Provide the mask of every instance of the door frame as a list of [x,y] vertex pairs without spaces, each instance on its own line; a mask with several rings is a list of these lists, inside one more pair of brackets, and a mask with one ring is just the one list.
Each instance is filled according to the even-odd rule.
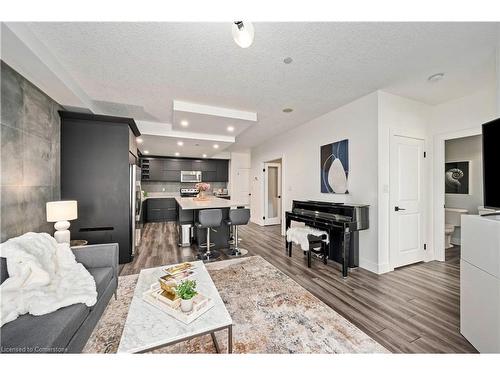
[[445,214],[444,210],[445,202],[445,189],[444,185],[445,161],[445,141],[448,140],[478,135],[482,135],[482,130],[481,126],[478,126],[456,131],[452,131],[438,134],[434,136],[434,154],[433,161],[434,167],[433,182],[433,198],[434,196],[433,213],[434,221],[433,225],[434,251],[435,259],[441,261],[445,261],[445,250],[444,246],[445,232]]
[[[268,162],[264,162],[263,172],[264,174],[264,188],[263,211],[263,217],[264,215],[263,222],[264,226],[267,225],[281,225],[283,222],[282,214],[283,210],[283,183],[282,174],[283,176],[282,167],[282,159],[280,163],[270,161]],[[277,216],[279,219],[279,223],[268,223],[267,221],[268,219],[266,215],[266,209],[268,201],[268,195],[267,182],[268,170],[266,170],[270,167],[277,167],[279,172],[278,177],[278,182],[279,196],[280,198],[278,211]],[[278,160],[277,158],[272,160]]]
[[[418,140],[423,142],[423,152],[426,152],[426,141],[424,137],[398,133],[400,132],[391,132],[389,144],[389,224],[389,265],[391,270],[395,270],[396,264],[395,249],[393,243],[392,235],[394,230],[393,225],[393,212],[394,192],[392,191],[393,169],[394,164],[393,160],[395,155],[392,155],[393,147],[393,142],[396,137],[406,138]],[[422,203],[422,224],[421,233],[423,244],[427,243],[427,230],[426,230],[428,214],[427,209],[427,202],[426,185],[427,181],[426,174],[426,158],[422,157],[424,159],[422,162],[422,169],[421,173],[422,179],[421,183],[422,187],[421,195]],[[426,261],[430,260],[425,252],[424,253],[423,261]],[[429,250],[429,244],[427,244],[427,250]]]

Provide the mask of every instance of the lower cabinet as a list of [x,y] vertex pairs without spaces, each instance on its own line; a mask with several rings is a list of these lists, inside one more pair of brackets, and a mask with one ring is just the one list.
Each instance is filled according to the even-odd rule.
[[176,221],[177,217],[176,202],[174,198],[149,198],[146,202],[146,222],[161,222]]

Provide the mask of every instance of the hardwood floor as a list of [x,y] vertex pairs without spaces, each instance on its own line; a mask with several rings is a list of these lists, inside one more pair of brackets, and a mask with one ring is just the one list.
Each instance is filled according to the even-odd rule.
[[[279,226],[261,227],[252,223],[240,228],[241,247],[247,249],[250,255],[259,255],[286,274],[392,352],[402,353],[470,353],[476,351],[459,332],[459,301],[460,295],[459,272],[459,247],[447,250],[446,262],[435,262],[421,263],[404,267],[382,275],[377,275],[363,269],[351,271],[348,279],[342,279],[339,266],[332,262],[325,266],[319,261],[314,261],[311,269],[307,268],[306,260],[299,248],[294,246],[293,258],[286,257],[284,242]],[[196,252],[194,248],[178,248],[176,241],[175,223],[149,223],[144,228],[141,247],[134,261],[122,267],[121,275],[138,273],[141,269],[194,259]]]

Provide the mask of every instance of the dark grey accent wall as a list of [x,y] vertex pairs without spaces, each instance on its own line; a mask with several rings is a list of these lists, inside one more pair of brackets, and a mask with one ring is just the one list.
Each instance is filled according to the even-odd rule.
[[1,66],[1,123],[0,136],[1,140],[0,181],[1,192],[0,197],[0,213],[1,242],[29,231],[53,233],[53,223],[47,223],[45,205],[47,201],[59,200],[60,194],[60,119],[57,111],[62,108],[56,102],[2,61]]

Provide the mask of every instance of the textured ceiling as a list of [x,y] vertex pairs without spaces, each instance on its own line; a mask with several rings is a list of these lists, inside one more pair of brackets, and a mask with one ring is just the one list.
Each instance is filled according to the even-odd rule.
[[[258,112],[259,121],[238,135],[235,147],[250,147],[265,141],[268,137],[299,125],[374,90],[383,89],[432,104],[462,96],[478,88],[491,78],[498,24],[489,23],[255,23],[255,43],[249,49],[241,49],[232,40],[230,23],[30,23],[29,27],[91,99],[97,102],[103,113],[132,116],[139,120],[172,123],[172,103],[173,99]],[[426,83],[426,77],[437,72],[446,72],[445,79],[435,84]],[[282,61],[287,56],[293,57],[293,64],[285,65]],[[281,111],[287,106],[295,111],[287,115]]]

